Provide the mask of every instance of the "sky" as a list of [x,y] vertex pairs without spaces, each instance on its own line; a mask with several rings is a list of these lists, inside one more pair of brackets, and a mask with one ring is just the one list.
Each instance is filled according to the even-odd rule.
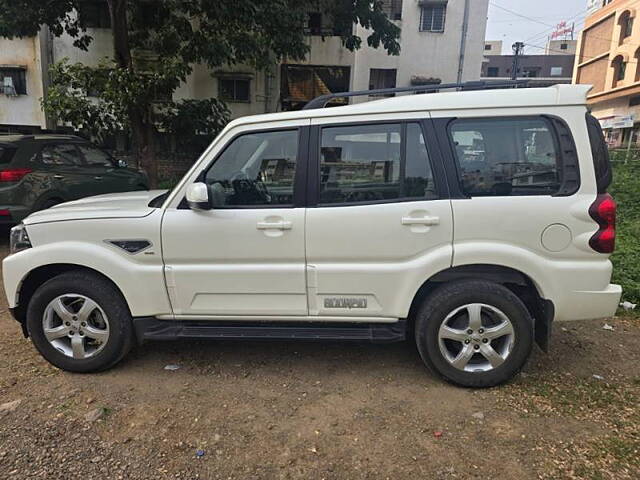
[[[582,27],[587,9],[588,0],[490,0],[489,4],[486,40],[503,40],[503,54],[511,54],[511,45],[517,41],[525,41],[525,53],[532,54],[542,54],[549,34],[554,30],[553,26],[564,20],[569,24],[575,22],[577,34]],[[503,9],[510,10],[515,13],[508,12]]]

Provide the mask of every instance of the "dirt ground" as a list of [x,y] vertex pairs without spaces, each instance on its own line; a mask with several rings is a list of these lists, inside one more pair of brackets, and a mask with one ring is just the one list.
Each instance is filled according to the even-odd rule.
[[[586,478],[601,479],[640,478],[640,319],[630,315],[612,319],[556,325],[550,355],[536,351],[523,373],[509,385],[486,390],[468,390],[450,386],[424,368],[414,347],[408,344],[381,345],[325,343],[280,343],[187,341],[144,344],[108,373],[85,375],[64,373],[50,366],[37,353],[8,312],[3,294],[0,307],[0,479],[216,479],[311,479]],[[174,364],[181,367],[173,372],[163,368]],[[602,329],[606,321],[614,330]]]

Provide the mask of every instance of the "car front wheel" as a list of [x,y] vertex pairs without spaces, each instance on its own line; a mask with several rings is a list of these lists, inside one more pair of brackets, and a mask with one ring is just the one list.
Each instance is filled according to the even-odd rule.
[[74,372],[90,372],[103,370],[112,366],[123,358],[133,345],[133,332],[130,312],[120,292],[107,280],[97,274],[81,271],[74,271],[62,274],[51,279],[38,288],[31,299],[27,311],[27,328],[33,343],[46,360],[59,368]]
[[425,300],[416,320],[416,343],[421,356],[426,364],[450,382],[467,387],[490,387],[507,381],[521,369],[531,352],[533,341],[533,321],[526,307],[516,295],[504,286],[491,282],[479,280],[465,280],[444,285],[436,290]]

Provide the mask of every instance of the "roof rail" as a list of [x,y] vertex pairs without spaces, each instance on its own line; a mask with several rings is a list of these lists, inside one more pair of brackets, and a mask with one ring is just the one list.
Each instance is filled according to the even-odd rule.
[[527,84],[530,80],[505,80],[503,81],[473,81],[461,83],[439,84],[416,85],[412,86],[366,90],[332,93],[323,95],[316,97],[307,103],[302,109],[304,110],[320,108],[324,108],[329,101],[335,98],[342,98],[360,96],[407,92],[435,93],[443,89],[478,90],[506,87],[518,88]]

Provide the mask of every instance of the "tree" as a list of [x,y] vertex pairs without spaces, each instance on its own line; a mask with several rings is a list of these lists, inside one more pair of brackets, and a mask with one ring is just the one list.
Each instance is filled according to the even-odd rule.
[[[206,104],[176,104],[169,101],[159,102],[158,98],[170,98],[172,93],[190,74],[194,64],[204,64],[213,69],[223,65],[246,64],[258,69],[271,69],[279,59],[299,60],[304,58],[309,49],[304,36],[304,27],[308,12],[320,10],[332,18],[346,48],[353,50],[361,47],[362,39],[353,32],[353,24],[359,24],[368,31],[367,44],[373,48],[383,47],[391,55],[399,54],[399,29],[386,17],[381,0],[108,0],[113,36],[113,57],[97,68],[62,63],[52,67],[52,87],[43,104],[45,110],[62,121],[97,132],[110,132],[130,128],[141,166],[147,171],[152,185],[157,185],[157,167],[154,144],[156,124],[184,126],[184,122],[170,120],[172,116],[191,110],[198,111],[198,118],[212,127],[224,123],[226,108],[214,99],[205,100]],[[56,37],[66,33],[72,36],[76,47],[86,50],[90,47],[91,39],[75,11],[82,10],[82,0],[0,0],[0,36],[11,38],[36,35],[44,23]],[[98,101],[88,98],[89,91],[97,95]]]

